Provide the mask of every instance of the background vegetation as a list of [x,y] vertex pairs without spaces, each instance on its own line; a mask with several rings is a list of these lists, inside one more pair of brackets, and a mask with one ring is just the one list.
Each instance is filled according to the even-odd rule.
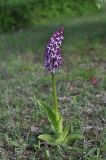
[[9,31],[16,30],[20,28],[25,28],[32,24],[36,24],[43,23],[48,20],[53,19],[63,18],[65,16],[69,16],[73,17],[74,16],[78,16],[90,14],[97,12],[96,0],[65,0],[67,1],[61,0],[5,0],[7,1],[1,0],[0,3],[0,25],[1,31]]

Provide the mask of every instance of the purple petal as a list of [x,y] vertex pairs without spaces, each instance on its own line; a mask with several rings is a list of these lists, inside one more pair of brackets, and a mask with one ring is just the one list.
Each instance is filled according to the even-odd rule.
[[64,28],[62,27],[60,28],[54,33],[50,39],[45,51],[44,63],[47,70],[51,72],[55,72],[56,69],[59,68],[59,67],[61,63],[62,58],[61,54],[62,55],[61,53],[60,46],[64,38]]

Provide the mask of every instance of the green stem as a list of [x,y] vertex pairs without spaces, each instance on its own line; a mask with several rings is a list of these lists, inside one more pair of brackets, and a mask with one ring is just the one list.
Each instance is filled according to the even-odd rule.
[[53,90],[54,104],[54,111],[57,115],[58,111],[58,105],[57,98],[56,89],[56,85],[55,76],[53,72],[52,75],[52,82]]

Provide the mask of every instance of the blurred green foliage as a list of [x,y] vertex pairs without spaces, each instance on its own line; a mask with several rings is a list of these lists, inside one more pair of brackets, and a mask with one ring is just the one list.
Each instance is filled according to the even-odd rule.
[[52,19],[53,18],[59,18],[65,16],[78,16],[86,14],[90,14],[96,11],[97,11],[96,0],[64,0],[66,1],[62,0],[5,0],[7,1],[1,0],[0,3],[0,29],[3,33],[5,31],[9,31],[16,30],[21,28],[25,28],[28,26],[32,24],[38,24],[43,21]]

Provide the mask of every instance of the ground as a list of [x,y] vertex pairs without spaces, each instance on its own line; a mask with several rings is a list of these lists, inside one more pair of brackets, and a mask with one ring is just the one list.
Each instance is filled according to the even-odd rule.
[[[1,56],[0,65],[0,85],[1,83],[0,92],[0,159],[3,160],[62,160],[106,160],[106,42],[105,34],[106,32],[106,24],[104,15],[98,15],[96,16],[79,18],[72,21],[68,20],[52,25],[38,26],[29,30],[21,30],[15,33],[2,34],[0,38],[1,51],[0,52]],[[42,133],[51,133],[50,125],[43,110],[39,108],[36,100],[41,99],[52,107],[53,103],[51,80],[51,75],[45,71],[43,63],[43,52],[48,38],[51,34],[61,23],[65,28],[65,37],[62,50],[63,54],[63,61],[60,69],[56,72],[57,90],[59,109],[64,118],[64,125],[68,125],[70,133],[74,132],[83,134],[83,139],[74,143],[72,142],[64,146],[52,146],[44,142],[39,141],[37,137]]]

